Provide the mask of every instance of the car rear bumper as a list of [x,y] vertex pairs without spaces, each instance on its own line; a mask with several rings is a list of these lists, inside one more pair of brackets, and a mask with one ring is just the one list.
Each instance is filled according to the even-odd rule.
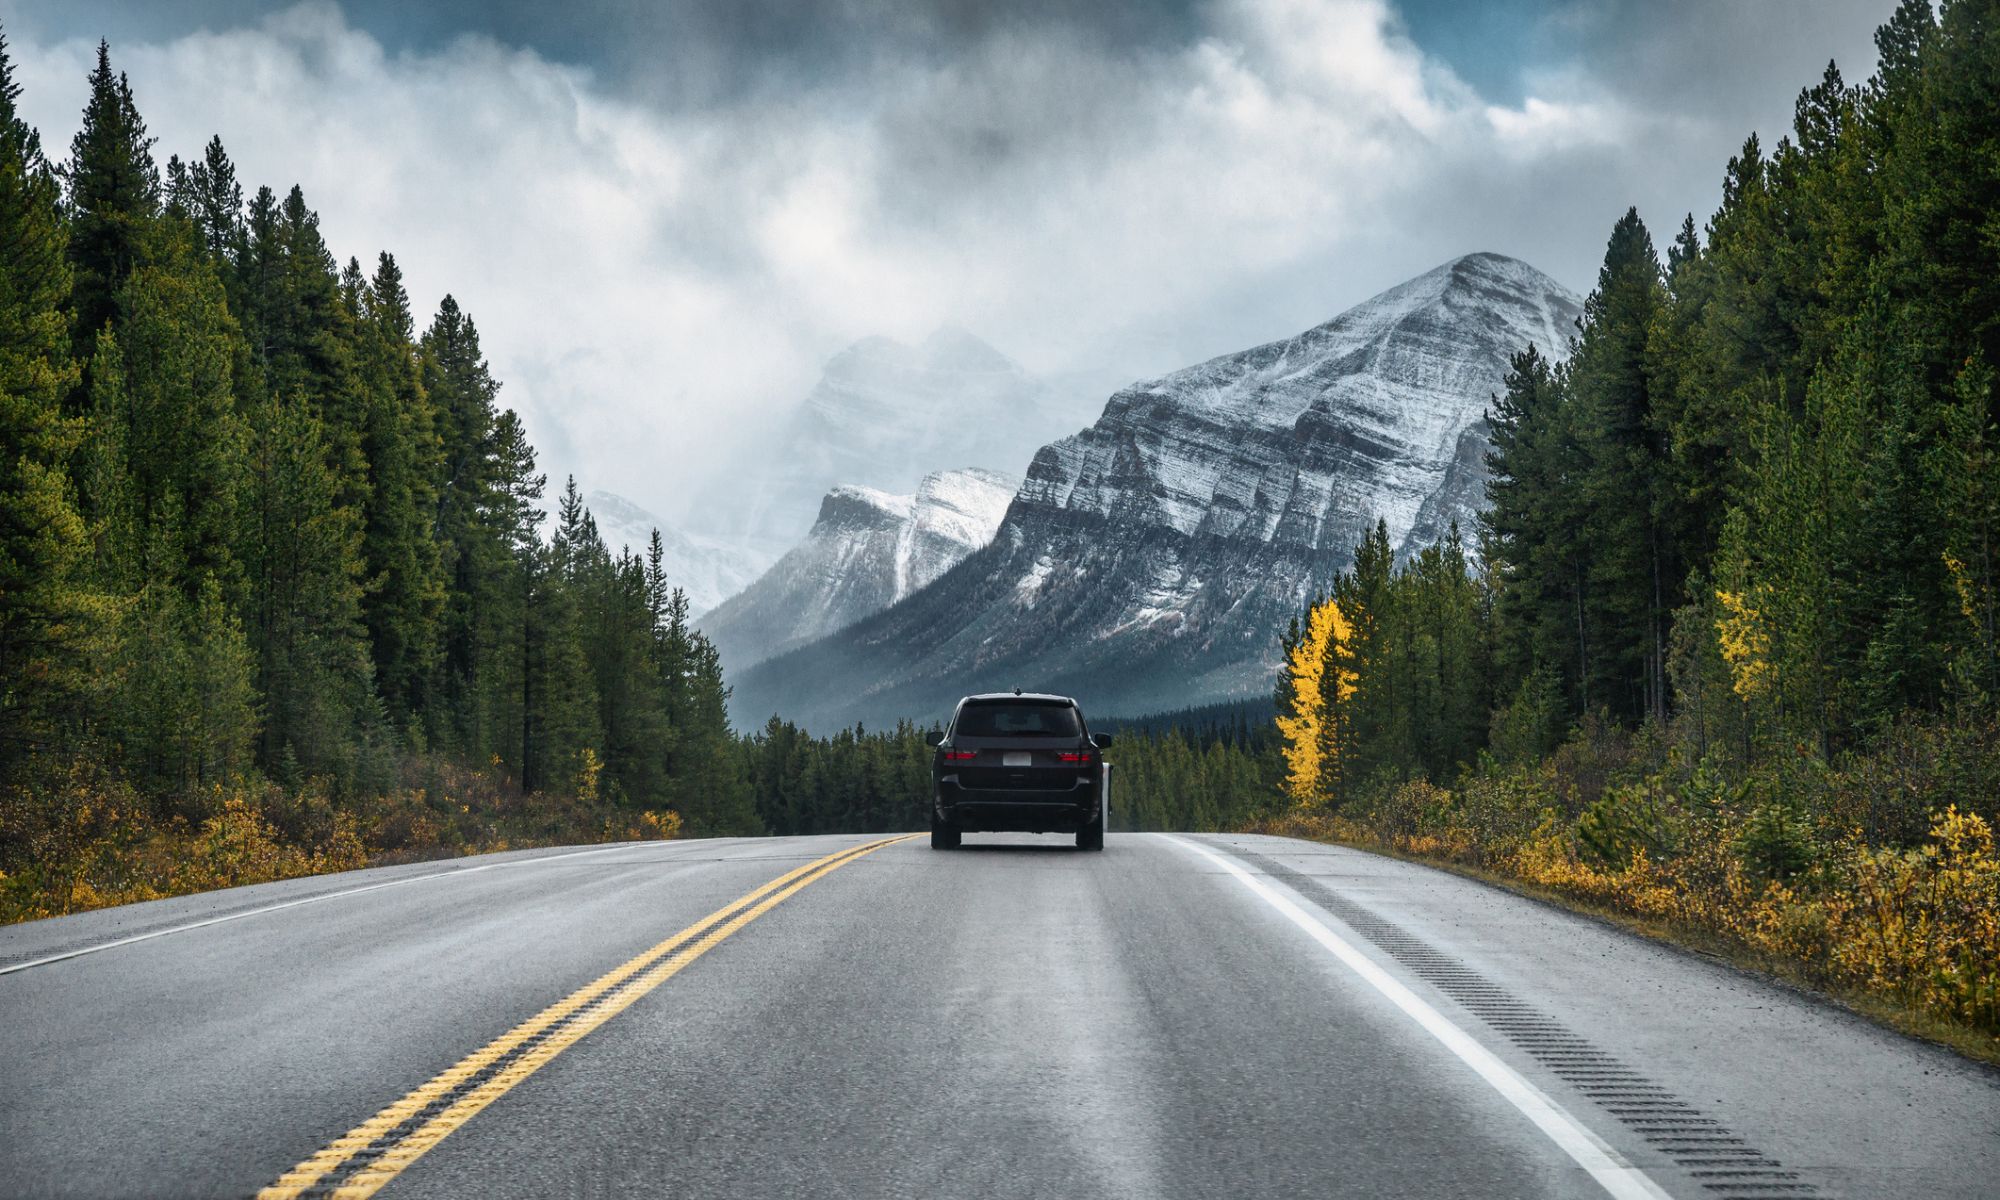
[[1097,821],[1100,811],[1100,785],[1094,780],[1061,790],[999,789],[975,789],[962,787],[952,778],[938,781],[934,801],[938,818],[962,830],[981,832],[1074,832]]

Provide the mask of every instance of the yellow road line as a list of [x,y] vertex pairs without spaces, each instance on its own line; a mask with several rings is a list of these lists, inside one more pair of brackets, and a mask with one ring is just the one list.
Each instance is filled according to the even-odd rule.
[[[299,1164],[257,1194],[260,1200],[291,1200],[321,1194],[346,1200],[370,1196],[459,1126],[574,1043],[660,985],[698,957],[803,888],[853,860],[915,835],[906,835],[847,848],[786,873],[712,913],[624,963],[529,1019],[412,1091]],[[416,1127],[397,1132],[414,1120]]]

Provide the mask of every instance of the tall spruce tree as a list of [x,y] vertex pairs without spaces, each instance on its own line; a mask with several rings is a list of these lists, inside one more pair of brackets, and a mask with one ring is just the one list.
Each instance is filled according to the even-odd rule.
[[358,263],[349,264],[359,304],[357,382],[365,395],[361,450],[368,469],[364,519],[363,555],[368,582],[364,611],[372,642],[377,684],[392,722],[404,729],[426,709],[435,672],[439,618],[446,598],[435,533],[435,488],[440,458],[431,408],[423,390],[408,300],[395,259],[383,252],[372,280],[360,284]]
[[234,372],[239,335],[214,265],[197,248],[191,227],[182,222],[164,222],[147,228],[147,262],[132,272],[119,292],[122,405],[98,404],[97,418],[121,426],[113,435],[124,448],[122,463],[140,544],[150,540],[153,524],[165,522],[174,526],[176,582],[190,598],[198,594],[202,577],[213,576],[234,596],[237,580],[235,549],[238,489],[242,477],[243,431],[236,409]]
[[301,774],[326,776],[351,789],[360,775],[359,751],[377,732],[372,670],[361,612],[362,575],[360,514],[338,504],[339,479],[329,464],[323,422],[305,405],[266,398],[251,414],[243,546],[251,587],[250,638],[257,657],[257,685],[266,709],[259,749],[259,760],[286,783],[297,784]]
[[498,758],[518,774],[524,769],[522,648],[544,477],[535,471],[535,457],[517,417],[496,407],[498,389],[482,353],[476,325],[448,294],[422,340],[422,384],[433,411],[441,451],[434,463],[435,528],[445,588],[432,737],[482,760]]
[[1508,692],[1532,680],[1557,679],[1565,696],[1564,714],[1572,718],[1590,709],[1593,649],[1588,547],[1582,535],[1582,501],[1574,482],[1585,474],[1586,461],[1564,374],[1532,345],[1514,356],[1504,393],[1496,397],[1489,415],[1493,448],[1488,457],[1490,507],[1482,519],[1483,555],[1496,578],[1496,666]]
[[1654,412],[1654,384],[1646,352],[1662,297],[1661,269],[1649,233],[1633,209],[1614,226],[1596,288],[1585,302],[1585,323],[1568,365],[1567,380],[1587,469],[1577,485],[1588,559],[1590,661],[1588,691],[1619,720],[1665,719],[1667,625],[1686,571],[1662,526],[1665,443]]
[[594,683],[584,645],[580,589],[589,568],[606,553],[572,476],[558,502],[556,528],[548,546],[536,554],[526,575],[527,599],[522,641],[524,657],[522,786],[526,789],[570,790],[600,750],[601,737]]
[[70,254],[74,267],[74,343],[79,358],[88,358],[98,332],[117,315],[117,296],[140,259],[145,228],[160,208],[160,179],[150,151],[154,144],[137,110],[128,78],[112,70],[107,43],[101,41],[89,83],[89,98],[64,171],[71,214]]
[[187,209],[200,230],[203,241],[212,257],[219,262],[236,263],[244,248],[244,196],[234,168],[219,136],[214,136],[206,145],[202,160],[190,167],[187,194]]

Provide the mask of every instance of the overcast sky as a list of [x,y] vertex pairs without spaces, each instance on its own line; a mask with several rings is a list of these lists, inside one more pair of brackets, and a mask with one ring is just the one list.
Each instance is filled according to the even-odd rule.
[[942,322],[969,328],[1035,370],[1152,374],[1298,331],[1455,255],[1484,249],[1518,256],[1586,292],[1613,220],[1634,203],[1663,245],[1686,212],[1712,212],[1724,162],[1752,129],[1773,140],[1787,128],[1794,98],[1834,58],[1854,82],[1873,72],[1872,34],[1893,0],[1219,0],[1203,3],[934,0],[566,0],[308,0],[0,0],[27,114],[59,156],[77,127],[95,40],[106,36],[166,159],[220,134],[247,184],[302,185],[337,256],[396,253],[420,310],[452,291],[478,322],[507,403],[523,411],[546,466],[699,527],[703,492],[797,403],[830,353],[870,333],[917,339]]

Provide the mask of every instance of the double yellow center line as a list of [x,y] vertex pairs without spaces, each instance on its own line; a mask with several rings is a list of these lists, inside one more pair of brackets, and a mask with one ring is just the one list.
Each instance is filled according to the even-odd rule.
[[351,1200],[371,1196],[457,1128],[569,1047],[746,925],[820,878],[855,860],[914,835],[904,835],[845,849],[788,872],[707,916],[610,971],[471,1054],[335,1140],[258,1193],[260,1200]]

